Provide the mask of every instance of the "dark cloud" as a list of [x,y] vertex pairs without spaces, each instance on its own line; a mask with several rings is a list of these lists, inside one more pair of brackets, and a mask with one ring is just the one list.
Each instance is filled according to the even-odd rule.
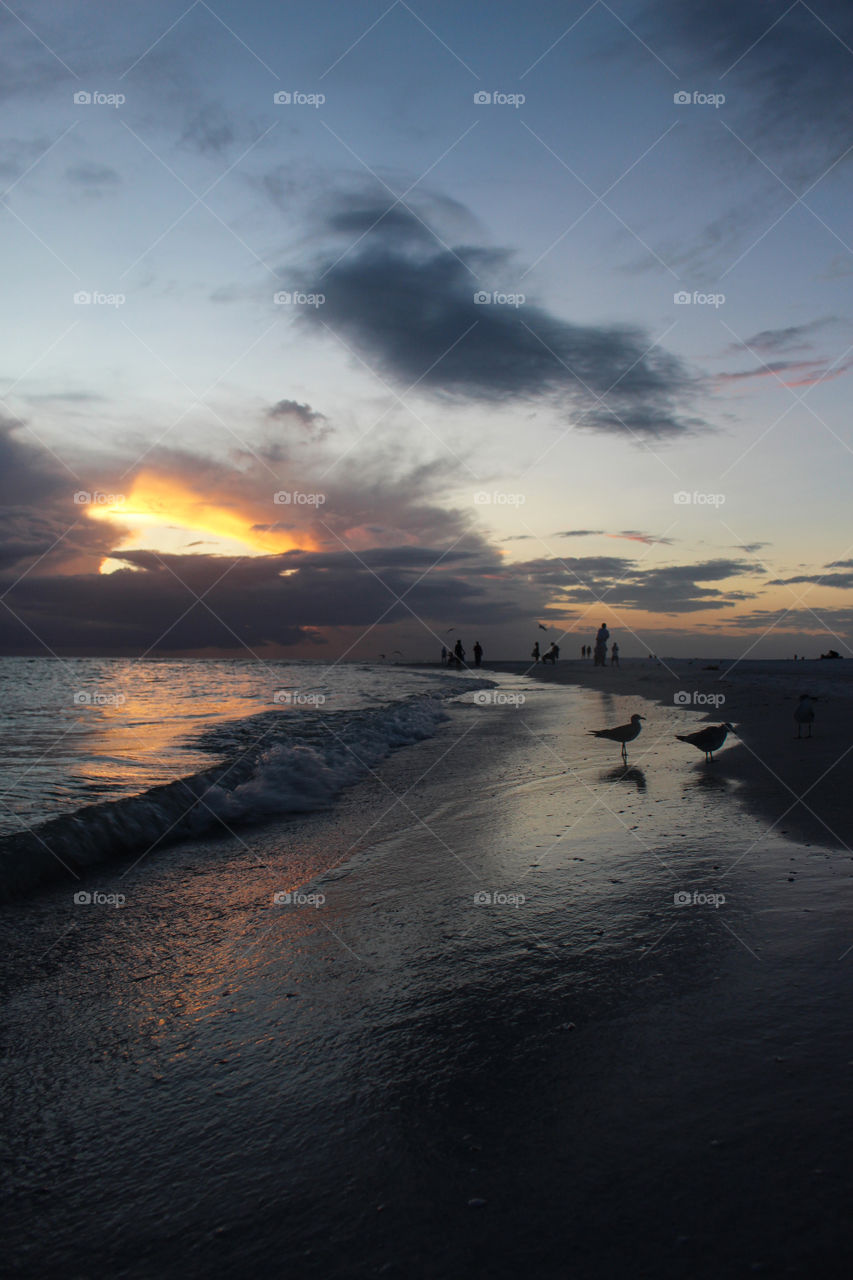
[[847,573],[831,573],[798,575],[786,578],[772,579],[768,585],[792,585],[805,584],[845,590],[853,588],[853,572]]
[[0,612],[0,652],[127,653],[286,648],[306,642],[321,628],[388,626],[405,622],[420,625],[426,644],[448,617],[484,628],[517,621],[520,608],[531,614],[544,604],[544,593],[528,588],[521,590],[486,546],[475,545],[465,552],[455,549],[443,557],[441,547],[372,549],[355,555],[345,550],[333,553],[293,552],[277,556],[240,558],[204,555],[162,555],[149,551],[117,552],[128,568],[108,575],[30,576],[15,584],[6,600],[15,613]]
[[804,324],[764,330],[757,333],[744,340],[731,343],[727,349],[728,354],[741,354],[745,352],[753,352],[763,356],[783,355],[792,352],[813,349],[812,337],[818,332],[837,323],[835,317],[824,317]]
[[282,399],[268,409],[266,413],[267,418],[287,424],[291,423],[297,425],[317,438],[321,438],[331,433],[332,429],[325,415],[312,409],[310,405],[289,399]]
[[474,294],[517,294],[518,269],[507,251],[460,244],[453,248],[439,244],[415,214],[397,208],[388,215],[386,203],[351,208],[347,198],[339,195],[326,223],[329,237],[345,223],[349,234],[361,234],[354,248],[338,241],[323,251],[306,290],[325,294],[324,306],[304,309],[303,323],[338,333],[382,376],[402,386],[462,400],[492,403],[548,399],[578,426],[606,432],[629,432],[642,437],[678,436],[706,425],[688,413],[689,398],[699,389],[697,380],[679,358],[653,345],[646,332],[626,326],[596,326],[571,323],[536,305],[477,304]]
[[538,582],[545,583],[558,592],[557,599],[570,604],[589,604],[599,601],[604,608],[640,609],[651,613],[680,614],[715,608],[731,609],[738,602],[753,598],[756,593],[705,585],[763,572],[761,568],[740,560],[718,559],[695,564],[649,568],[639,562],[615,557],[583,557],[532,561],[516,567]]
[[181,145],[208,155],[218,155],[226,152],[235,140],[235,131],[231,119],[220,104],[208,103],[191,117],[187,123],[180,139]]
[[[760,151],[763,146],[803,178],[821,169],[849,146],[853,123],[853,79],[850,74],[853,39],[853,10],[847,0],[813,0],[809,3],[766,3],[761,0],[694,0],[687,4],[674,0],[654,0],[642,11],[640,31],[689,86],[727,94],[727,106],[748,131],[747,140]],[[704,75],[707,79],[694,85],[693,80]]]
[[577,537],[598,536],[602,535],[606,532],[602,530],[571,530],[567,531],[561,531],[551,535],[554,537],[573,538]]
[[97,191],[116,186],[121,182],[119,174],[111,167],[104,165],[88,163],[83,163],[68,167],[66,171],[66,177],[72,184],[91,191]]

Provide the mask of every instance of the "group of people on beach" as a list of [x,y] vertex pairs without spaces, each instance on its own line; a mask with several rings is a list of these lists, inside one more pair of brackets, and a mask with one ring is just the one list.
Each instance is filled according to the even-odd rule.
[[[595,666],[607,666],[607,647],[610,636],[606,623],[602,623],[595,637],[595,645],[582,645],[581,654],[583,659],[593,657]],[[452,649],[443,645],[441,651],[441,661],[443,665],[460,670],[466,666],[466,651],[459,637]],[[534,663],[550,663],[555,666],[560,656],[560,647],[554,641],[543,654],[538,639],[534,644],[531,654]],[[473,646],[474,667],[481,668],[484,650],[478,639]],[[619,646],[615,641],[611,648],[610,665],[619,667]]]
[[[441,656],[442,664],[460,670],[465,666],[466,653],[460,637],[456,642],[452,650],[442,645]],[[473,646],[474,665],[477,669],[481,666],[484,651],[478,639]]]

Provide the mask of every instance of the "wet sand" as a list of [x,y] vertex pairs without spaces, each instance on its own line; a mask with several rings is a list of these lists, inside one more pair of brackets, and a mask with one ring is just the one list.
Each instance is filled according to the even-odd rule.
[[[623,769],[616,748],[586,736],[586,728],[621,720],[639,695],[545,684],[501,674],[500,691],[525,694],[523,705],[458,706],[436,738],[395,754],[328,813],[240,832],[238,839],[178,846],[98,881],[128,899],[123,909],[78,909],[61,890],[0,913],[0,931],[12,969],[7,985],[3,1106],[10,1125],[11,1204],[2,1244],[14,1274],[39,1277],[280,1275],[302,1277],[682,1277],[847,1275],[852,1247],[848,1145],[853,1041],[846,1016],[853,958],[851,857],[828,841],[807,846],[748,807],[740,782],[703,759],[672,738],[683,711],[642,698],[649,721]],[[275,904],[274,894],[300,890],[304,903]]]
[[[731,722],[736,730],[714,761],[714,775],[739,785],[746,803],[768,823],[801,839],[853,849],[853,806],[850,802],[850,781],[853,776],[853,663],[840,661],[714,663],[716,671],[703,661],[669,660],[665,663],[626,659],[619,668],[596,668],[591,661],[575,659],[551,665],[520,663],[495,663],[496,671],[522,673],[541,682],[565,684],[624,696],[634,694],[657,702],[664,711],[677,711],[677,732],[689,733],[710,723]],[[797,740],[793,713],[802,692],[815,695],[813,737]],[[680,748],[687,762],[702,763],[703,756],[687,744]]]

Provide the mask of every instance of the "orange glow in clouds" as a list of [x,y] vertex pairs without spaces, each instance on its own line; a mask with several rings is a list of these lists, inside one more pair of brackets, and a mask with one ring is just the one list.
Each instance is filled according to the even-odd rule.
[[[115,545],[118,550],[146,549],[168,554],[269,555],[297,549],[314,549],[314,539],[302,531],[257,527],[267,523],[274,525],[280,519],[287,522],[297,508],[273,506],[271,492],[268,522],[256,511],[247,514],[236,505],[223,505],[215,498],[203,497],[182,481],[144,471],[134,480],[130,493],[112,496],[114,501],[94,503],[86,507],[86,514],[97,519],[116,522],[129,530]],[[101,563],[100,572],[108,573],[127,566],[118,560],[108,557]]]

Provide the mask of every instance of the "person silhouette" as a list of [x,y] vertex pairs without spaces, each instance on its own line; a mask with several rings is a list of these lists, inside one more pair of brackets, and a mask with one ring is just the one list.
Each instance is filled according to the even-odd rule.
[[456,642],[454,649],[454,655],[457,669],[461,667],[464,663],[465,657],[465,651],[460,637]]
[[594,661],[595,659],[595,665],[604,666],[606,662],[606,654],[607,644],[610,634],[605,622],[602,623],[596,635]]
[[531,656],[536,664],[540,661],[540,649],[538,640],[537,639],[531,652]]
[[618,643],[614,641],[611,651],[611,666],[619,666],[619,648]]
[[483,649],[478,639],[474,644],[473,653],[474,653],[475,667],[480,667],[483,654]]

